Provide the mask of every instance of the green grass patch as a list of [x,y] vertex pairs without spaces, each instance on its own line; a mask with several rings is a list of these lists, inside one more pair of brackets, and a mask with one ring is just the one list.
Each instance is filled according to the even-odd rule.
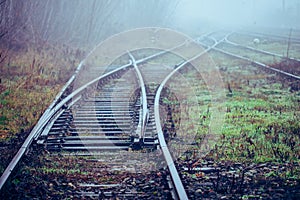
[[[226,112],[224,116],[224,121],[217,141],[208,155],[217,161],[228,160],[239,162],[259,163],[266,162],[299,162],[300,156],[300,101],[299,92],[290,92],[290,85],[293,80],[283,79],[279,75],[267,73],[259,68],[235,59],[229,59],[225,56],[218,53],[214,53],[213,57],[223,77],[225,88],[230,95],[227,95],[225,102],[221,107],[225,108]],[[196,142],[201,148],[201,141],[208,132],[211,119],[209,114],[204,115],[200,114],[199,121],[198,138]],[[198,93],[200,99],[205,97]],[[229,90],[229,86],[232,91],[230,94]],[[296,177],[300,177],[299,173]]]

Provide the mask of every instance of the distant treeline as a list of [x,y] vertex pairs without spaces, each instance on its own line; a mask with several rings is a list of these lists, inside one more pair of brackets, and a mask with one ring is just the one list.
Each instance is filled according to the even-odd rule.
[[132,28],[147,26],[161,26],[166,24],[170,21],[170,17],[178,4],[179,0],[148,0],[144,1],[140,0],[104,0],[106,1],[98,0],[30,0],[23,1],[17,0],[0,0],[0,41],[31,42],[39,42],[40,40],[48,42],[57,42],[75,46],[90,45],[94,45],[110,35]]

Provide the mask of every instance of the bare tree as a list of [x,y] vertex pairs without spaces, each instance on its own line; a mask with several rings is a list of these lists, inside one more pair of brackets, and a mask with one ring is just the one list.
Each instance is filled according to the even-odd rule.
[[[179,0],[174,1],[170,0],[146,0],[148,1],[132,0],[123,1],[115,0],[104,1],[92,0],[44,0],[46,1],[34,0],[21,1],[17,0],[1,0],[0,4],[1,8],[0,13],[0,39],[6,36],[17,38],[22,38],[26,35],[27,38],[36,41],[40,40],[47,41],[52,41],[62,43],[69,43],[75,45],[94,45],[110,35],[127,29],[146,26],[162,26],[166,24],[167,15],[170,20],[171,13],[175,10]],[[12,38],[6,39],[10,41]]]

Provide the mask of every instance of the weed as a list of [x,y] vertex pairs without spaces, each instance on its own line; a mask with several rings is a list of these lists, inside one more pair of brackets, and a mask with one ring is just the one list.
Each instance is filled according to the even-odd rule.
[[[62,86],[69,78],[80,58],[76,56],[76,51],[68,50],[58,47],[39,46],[29,45],[27,50],[24,52],[13,52],[9,51],[8,56],[10,57],[0,64],[1,73],[0,77],[1,81],[1,88],[7,88],[0,93],[0,106],[1,110],[0,117],[0,128],[1,138],[4,139],[24,130],[29,130],[36,122],[46,108],[54,98]],[[67,51],[69,55],[65,55]],[[68,60],[64,58],[68,56]]]

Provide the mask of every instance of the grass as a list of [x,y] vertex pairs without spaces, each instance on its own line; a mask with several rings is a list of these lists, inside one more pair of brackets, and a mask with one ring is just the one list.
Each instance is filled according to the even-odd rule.
[[[223,136],[217,147],[220,151],[218,153],[218,157],[224,159],[250,161],[257,162],[274,161],[279,162],[294,161],[298,161],[300,155],[299,138],[298,131],[300,130],[299,115],[296,117],[292,110],[296,107],[285,105],[282,109],[278,107],[278,105],[269,101],[261,99],[254,99],[248,100],[244,99],[243,101],[238,101],[234,100],[227,102],[227,112],[225,117],[225,121],[222,132]],[[291,100],[285,100],[285,104],[295,104],[292,98]]]
[[[276,75],[270,75],[260,69],[246,65],[237,65],[236,61],[226,61],[224,57],[221,65],[226,65],[228,70],[223,73],[225,78],[231,85],[233,93],[227,100],[225,104],[226,109],[225,120],[222,131],[222,135],[214,150],[214,156],[216,159],[249,162],[265,162],[269,161],[280,162],[299,162],[300,154],[300,140],[299,136],[300,124],[300,110],[299,103],[300,99],[299,92],[289,92],[289,84]],[[232,65],[235,70],[230,70]]]
[[[260,43],[259,44],[255,44],[253,43],[253,39],[258,37],[252,36],[248,36],[235,33],[230,38],[229,36],[230,41],[231,41],[247,46],[251,46],[251,47],[267,51],[274,53],[276,53],[280,55],[285,56],[287,55],[287,52],[288,40],[284,41],[279,41],[275,39],[272,39],[264,37],[258,38],[260,39]],[[298,58],[299,60],[300,47],[299,43],[291,43],[291,45],[289,51],[289,56],[294,58]]]
[[1,74],[0,77],[0,134],[0,141],[8,140],[16,135],[17,133],[29,131],[37,121],[45,109],[53,100],[55,96],[72,74],[81,56],[79,50],[74,50],[65,46],[51,46],[47,44],[41,45],[33,45],[29,44],[21,50],[1,49],[2,52],[8,52],[8,55],[6,59],[0,63]]
[[44,92],[33,90],[30,92],[22,90],[12,90],[6,97],[2,99],[2,104],[6,108],[1,111],[1,123],[0,125],[1,135],[4,139],[7,135],[5,133],[13,134],[18,133],[22,130],[28,130],[31,126],[35,124],[38,119],[41,115],[44,109],[49,105],[56,93],[59,89],[60,85],[56,86],[50,86],[46,88],[43,88]]
[[[245,62],[230,58],[218,53],[210,53],[221,72],[227,95],[224,103],[215,106],[225,108],[224,119],[218,138],[206,156],[212,158],[217,162],[228,161],[248,163],[264,163],[268,162],[281,163],[290,163],[289,168],[283,172],[275,169],[271,172],[265,174],[266,177],[278,177],[299,180],[300,176],[300,168],[293,167],[293,163],[299,163],[300,153],[300,105],[300,91],[290,92],[290,84],[294,82],[266,72]],[[33,49],[27,54],[16,56],[13,61],[2,63],[0,67],[5,73],[1,75],[1,87],[0,101],[1,105],[0,126],[1,136],[3,140],[23,130],[29,130],[52,100],[55,95],[68,78],[68,72],[72,71],[78,60],[71,51],[70,56],[74,56],[74,61],[65,58],[68,54],[57,55],[50,50],[45,49],[42,58],[38,57],[38,51]],[[212,115],[212,108],[210,95],[199,74],[191,72],[185,76],[196,96],[199,104],[195,108],[194,101],[188,99],[178,107],[178,102],[173,94],[164,96],[163,104],[168,105],[174,110],[182,109],[183,116],[173,116],[172,120],[175,124],[180,122],[184,118],[189,119],[180,127],[184,132],[183,136],[196,135],[196,144],[201,152],[201,140],[208,133]],[[40,163],[35,162],[24,167],[23,172],[28,176],[44,180],[59,177],[67,181],[81,177],[90,182],[119,182],[116,177],[114,181],[108,172],[102,172],[98,163],[92,163],[79,157],[68,157],[50,156],[39,155]],[[17,177],[12,183],[16,185],[21,183]],[[164,61],[169,62],[173,58],[165,56]],[[245,195],[243,199],[248,199],[253,197]],[[68,66],[67,71],[63,71],[63,66]],[[96,176],[93,167],[98,170]],[[52,62],[61,64],[55,66]],[[229,84],[232,91],[228,91]],[[1,164],[0,171],[4,169]],[[194,103],[190,107],[188,103]],[[198,108],[200,113],[195,112]],[[81,171],[86,168],[90,170]],[[198,120],[193,124],[194,119]]]
[[[224,103],[216,106],[225,108],[224,121],[219,135],[215,137],[216,141],[212,141],[211,150],[207,155],[217,161],[228,161],[248,163],[263,163],[267,162],[284,163],[299,163],[300,153],[300,95],[299,91],[290,92],[290,86],[295,81],[284,79],[280,76],[263,71],[261,68],[251,66],[247,63],[234,59],[230,59],[218,53],[211,53],[217,66],[221,66],[221,71],[224,82],[230,84],[231,92],[226,88],[228,94]],[[199,103],[198,107],[201,112],[198,118],[198,125],[188,123],[180,126],[185,128],[186,133],[190,134],[194,134],[195,126],[197,131],[195,142],[198,146],[198,151],[201,152],[204,144],[203,141],[209,132],[209,128],[212,114],[208,105],[210,99],[201,80],[195,73],[192,72],[185,76],[189,80],[198,80],[198,85],[193,83]],[[300,178],[299,168],[293,171],[289,170],[279,176]],[[172,107],[174,104],[172,97],[166,98],[162,101]],[[174,115],[173,119],[183,117]],[[189,112],[189,117],[194,113]]]

